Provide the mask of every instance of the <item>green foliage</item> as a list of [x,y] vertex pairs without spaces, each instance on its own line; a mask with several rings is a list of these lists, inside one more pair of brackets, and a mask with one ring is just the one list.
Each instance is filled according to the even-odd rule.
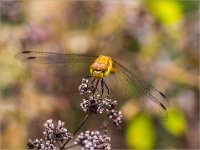
[[194,1],[196,0],[192,1],[179,1],[183,7],[183,11],[185,12],[185,15],[188,15],[194,12],[195,11],[199,10],[199,1],[198,0]]
[[178,1],[166,0],[159,1],[155,0],[151,1],[147,1],[149,2],[147,3],[150,9],[150,10],[153,14],[158,20],[158,21],[167,26],[173,25],[180,21],[181,20],[183,16],[182,11],[182,6]]
[[151,118],[144,114],[138,114],[140,115],[136,116],[129,122],[126,133],[126,138],[127,144],[128,144],[130,148],[143,149],[149,149],[153,148],[155,140],[155,135],[153,126]]

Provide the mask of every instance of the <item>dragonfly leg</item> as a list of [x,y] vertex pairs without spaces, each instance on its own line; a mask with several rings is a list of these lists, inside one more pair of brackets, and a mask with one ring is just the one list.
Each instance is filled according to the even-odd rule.
[[94,84],[94,83],[96,79],[97,78],[94,78],[89,86],[91,87],[92,91],[93,95],[94,94],[96,90]]
[[99,82],[99,78],[96,83],[95,88],[94,87],[95,91],[97,91],[99,94],[98,86]]
[[110,91],[108,86],[105,81],[104,79],[104,83],[107,90],[107,97],[109,97]]
[[94,78],[91,83],[91,84],[94,88],[94,82],[96,78]]
[[104,91],[105,81],[102,77],[101,82],[101,96],[102,98]]

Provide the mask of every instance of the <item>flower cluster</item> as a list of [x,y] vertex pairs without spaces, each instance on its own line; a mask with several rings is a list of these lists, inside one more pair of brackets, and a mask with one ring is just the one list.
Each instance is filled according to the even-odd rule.
[[57,124],[57,125],[56,127],[52,120],[51,118],[49,121],[48,119],[44,125],[45,129],[45,131],[43,132],[45,139],[46,140],[52,142],[50,143],[54,143],[58,141],[64,142],[63,141],[68,139],[71,138],[72,138],[72,134],[68,133],[66,128],[64,128],[64,122],[62,122],[59,120]]
[[89,83],[88,79],[83,78],[81,81],[81,85],[80,83],[78,90],[79,88],[80,95],[86,96],[86,97],[92,93],[94,93],[95,89],[93,85],[89,85]]
[[84,112],[88,113],[87,114],[91,113],[100,114],[103,112],[104,108],[104,106],[102,98],[101,99],[100,95],[95,96],[95,95],[93,96],[89,96],[83,99],[80,105]]
[[107,149],[107,150],[111,148],[110,145],[110,139],[106,134],[102,134],[98,131],[88,131],[84,132],[83,134],[83,132],[77,137],[74,143],[79,145],[83,148],[81,149]]
[[41,139],[37,139],[33,141],[32,140],[28,140],[27,145],[29,149],[33,149],[35,148],[39,150],[45,150],[52,149],[56,149],[55,143],[58,142],[64,142],[62,141],[70,139],[72,138],[72,134],[67,132],[67,130],[68,129],[64,128],[64,122],[58,121],[57,124],[54,124],[52,120],[52,119],[48,120],[44,123],[45,131],[43,132],[45,140]]
[[45,143],[42,139],[38,140],[40,139],[37,139],[33,141],[32,141],[30,138],[27,142],[28,149],[35,149],[33,148],[40,150],[51,150],[49,149],[54,150],[56,150],[56,146],[53,144],[49,142],[51,141],[46,141]]
[[[43,133],[44,137],[44,141],[43,139],[35,139],[33,142],[30,138],[27,143],[28,149],[48,150],[50,149],[54,150],[57,148],[56,143],[60,149],[68,149],[79,145],[83,149],[111,149],[110,141],[110,137],[107,136],[107,122],[104,122],[103,127],[102,127],[98,130],[92,131],[88,130],[79,134],[75,140],[73,145],[66,147],[66,146],[79,130],[90,116],[89,114],[101,114],[106,111],[107,117],[108,119],[118,127],[121,127],[122,119],[122,115],[120,111],[115,110],[117,103],[118,102],[107,97],[106,98],[102,97],[103,93],[99,94],[99,92],[97,88],[98,85],[93,86],[93,83],[89,84],[89,80],[84,78],[79,86],[79,89],[80,95],[84,96],[84,97],[80,105],[84,112],[87,114],[86,117],[79,126],[74,132],[73,134],[69,133],[68,133],[66,128],[64,128],[64,123],[59,120],[56,124],[54,123],[53,123],[52,119],[46,121],[44,125],[45,129]],[[94,94],[97,93],[98,91],[98,94]]]
[[116,126],[120,128],[121,127],[122,119],[122,115],[121,111],[118,111],[114,110],[117,104],[117,103],[116,99],[115,101],[113,101],[110,99],[106,98],[104,101],[105,104],[104,105],[106,108],[107,116],[111,122],[113,122]]
[[108,115],[109,120],[111,120],[116,126],[120,128],[121,126],[122,120],[122,116],[121,111],[116,111],[112,109],[113,110],[108,110],[107,117]]
[[117,101],[115,100],[110,99],[106,97],[106,98],[101,97],[98,93],[98,95],[94,94],[95,93],[93,85],[89,83],[88,79],[83,78],[81,82],[81,85],[79,85],[79,90],[80,94],[84,96],[84,98],[81,103],[80,105],[84,112],[88,114],[94,113],[95,114],[101,114],[105,110],[110,121],[114,123],[117,127],[121,127],[120,126],[122,122],[122,115],[120,111],[116,111],[115,108],[117,104]]

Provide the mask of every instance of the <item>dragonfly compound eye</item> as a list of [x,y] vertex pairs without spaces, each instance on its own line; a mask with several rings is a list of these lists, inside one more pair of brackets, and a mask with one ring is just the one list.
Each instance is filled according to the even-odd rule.
[[108,67],[104,64],[99,64],[99,69],[100,67],[102,71],[107,71],[108,69]]

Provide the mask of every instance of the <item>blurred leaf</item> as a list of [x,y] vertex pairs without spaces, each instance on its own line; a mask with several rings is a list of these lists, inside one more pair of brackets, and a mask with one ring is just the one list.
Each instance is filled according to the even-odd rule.
[[197,0],[195,1],[179,1],[183,7],[183,11],[185,12],[185,15],[190,15],[188,14],[195,13],[193,12],[199,10],[199,1]]
[[127,42],[126,42],[124,47],[129,50],[135,53],[138,53],[140,50],[140,45],[137,39],[129,38],[129,41],[127,38]]
[[151,149],[154,145],[155,138],[154,131],[154,130],[151,119],[147,116],[143,114],[141,114],[135,117],[129,122],[126,133],[126,140],[130,148],[147,149]]
[[165,25],[169,26],[170,25],[176,24],[178,22],[182,19],[182,6],[178,1],[166,0],[158,1],[156,0],[152,0],[154,1],[149,1],[147,2],[149,6],[151,11],[159,21]]
[[163,121],[162,123],[165,128],[172,134],[176,136],[180,136],[184,133],[186,129],[186,125],[185,120],[182,113],[181,114],[180,110],[178,110],[172,109],[174,110],[169,110],[169,117],[167,121]]

